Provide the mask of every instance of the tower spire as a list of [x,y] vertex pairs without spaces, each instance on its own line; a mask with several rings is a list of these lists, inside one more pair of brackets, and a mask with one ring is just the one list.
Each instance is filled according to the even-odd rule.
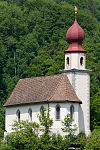
[[77,53],[75,52],[82,53],[86,53],[86,51],[82,48],[82,44],[84,40],[85,36],[85,35],[84,31],[78,23],[77,20],[77,8],[75,5],[75,19],[74,23],[68,30],[66,34],[66,40],[67,40],[69,44],[69,47],[66,51],[65,49],[65,53],[74,53],[72,52]]
[[77,19],[77,7],[75,5],[75,19]]

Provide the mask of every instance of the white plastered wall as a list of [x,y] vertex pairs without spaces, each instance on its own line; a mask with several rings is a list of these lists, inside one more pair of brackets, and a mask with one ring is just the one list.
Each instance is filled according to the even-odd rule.
[[[5,125],[5,129],[8,133],[11,132],[12,132],[12,123],[13,125],[14,121],[17,121],[17,117],[16,113],[19,108],[20,111],[20,120],[28,120],[29,118],[29,116],[28,111],[30,107],[32,110],[32,121],[40,122],[39,121],[37,116],[40,112],[40,106],[41,108],[42,104],[41,105],[37,104],[33,104],[35,105],[22,105],[16,106],[6,107],[6,112]],[[47,110],[47,106],[49,105],[46,104],[42,106],[44,106]]]
[[[62,131],[63,125],[62,127],[62,122],[67,114],[70,113],[70,107],[73,103],[74,108],[74,112],[73,119],[74,119],[73,124],[74,124],[78,125],[76,126],[79,127],[78,120],[78,112],[79,104],[77,103],[66,102],[64,103],[51,103],[49,104],[51,112],[50,111],[50,115],[53,120],[52,132],[55,133],[60,133],[61,135],[65,135],[64,131],[63,133]],[[55,115],[56,117],[56,109],[55,109],[57,104],[61,105],[60,106],[60,120],[58,120],[60,121],[56,120]],[[79,132],[79,129],[78,127],[76,134],[80,133]]]
[[82,103],[79,107],[79,131],[85,131],[85,132],[88,136],[90,133],[90,76],[89,72],[84,70],[85,71],[69,71],[68,70],[67,75],[72,85],[75,90],[76,93],[78,97],[82,102]]
[[[67,70],[72,69],[85,69],[86,63],[86,54],[84,53],[66,53],[65,56],[65,70],[66,70],[69,69]],[[83,57],[83,63],[81,66],[80,62],[80,58]],[[69,59],[69,66],[67,63],[67,56]]]
[[[15,119],[17,122],[17,117],[16,113],[19,108],[20,112],[20,119],[23,120],[28,120],[29,116],[28,118],[28,111],[30,107],[32,110],[32,121],[38,122],[39,124],[39,121],[37,115],[40,114],[40,107],[43,106],[47,109],[48,109],[48,105],[50,109],[50,118],[54,119],[53,120],[53,125],[51,129],[51,133],[61,133],[59,134],[64,135],[64,133],[63,133],[61,128],[63,127],[62,124],[62,122],[67,114],[70,113],[70,107],[73,103],[74,109],[74,114],[73,118],[74,120],[73,124],[76,124],[78,128],[77,132],[75,133],[78,134],[79,132],[79,125],[78,114],[79,104],[77,103],[66,102],[64,103],[49,103],[49,105],[48,104],[37,104],[27,105],[17,106],[7,107],[6,110],[6,116],[5,129],[7,132],[8,133],[12,132],[12,125],[14,122]],[[56,113],[56,105],[59,104],[60,106],[60,119],[59,121],[55,119]]]

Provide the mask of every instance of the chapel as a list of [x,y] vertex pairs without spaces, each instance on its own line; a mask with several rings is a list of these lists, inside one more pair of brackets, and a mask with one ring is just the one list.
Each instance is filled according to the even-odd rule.
[[19,80],[12,93],[8,99],[4,106],[6,108],[5,119],[5,129],[8,133],[12,132],[12,125],[14,121],[15,120],[19,122],[21,121],[19,120],[25,120],[34,121],[38,123],[39,121],[37,115],[41,112],[43,108],[50,109],[50,116],[53,120],[53,125],[51,128],[51,133],[59,133],[62,135],[66,134],[62,131],[62,122],[68,113],[72,115],[73,119],[73,124],[77,124],[77,129],[76,134],[77,134],[81,131],[85,131],[86,135],[90,135],[90,72],[86,67],[86,49],[85,51],[82,47],[83,40],[84,42],[85,35],[84,31],[78,23],[77,20],[77,11],[75,8],[75,19],[74,24],[70,27],[66,33],[66,39],[69,44],[69,48],[64,52],[65,54],[65,67],[58,75],[48,76],[36,77],[21,79]]

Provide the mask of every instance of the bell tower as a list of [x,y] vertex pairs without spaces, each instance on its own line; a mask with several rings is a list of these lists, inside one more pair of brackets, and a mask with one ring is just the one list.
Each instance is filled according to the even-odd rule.
[[84,31],[78,23],[77,20],[77,9],[75,6],[75,19],[74,23],[68,30],[66,34],[66,39],[69,44],[69,48],[64,52],[65,54],[65,69],[60,72],[65,73],[66,73],[78,97],[82,102],[82,104],[79,104],[78,113],[78,124],[79,122],[78,132],[83,131],[88,135],[90,134],[90,72],[87,68],[86,70],[86,49],[85,51],[82,47],[82,44],[85,38],[85,34]]
[[81,28],[77,21],[77,9],[75,6],[75,21],[73,25],[69,28],[66,34],[66,40],[67,40],[69,44],[69,48],[66,50],[65,51],[65,70],[74,69],[85,69],[86,61],[86,51],[82,48],[82,44],[84,40],[85,36],[84,30]]

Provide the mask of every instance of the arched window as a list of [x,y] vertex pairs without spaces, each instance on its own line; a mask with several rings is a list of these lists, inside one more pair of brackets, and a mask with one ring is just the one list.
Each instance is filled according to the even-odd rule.
[[67,60],[67,65],[69,65],[69,57],[67,57],[66,62]]
[[17,117],[17,121],[20,122],[20,110],[18,109],[16,113]]
[[73,118],[74,110],[74,106],[72,104],[70,107],[70,114]]
[[42,112],[44,108],[44,106],[41,106],[40,108],[40,112]]
[[81,57],[80,60],[80,64],[83,65],[83,57]]
[[29,117],[29,121],[32,121],[32,109],[30,107],[28,111]]
[[57,105],[56,108],[56,120],[60,120],[60,105]]

